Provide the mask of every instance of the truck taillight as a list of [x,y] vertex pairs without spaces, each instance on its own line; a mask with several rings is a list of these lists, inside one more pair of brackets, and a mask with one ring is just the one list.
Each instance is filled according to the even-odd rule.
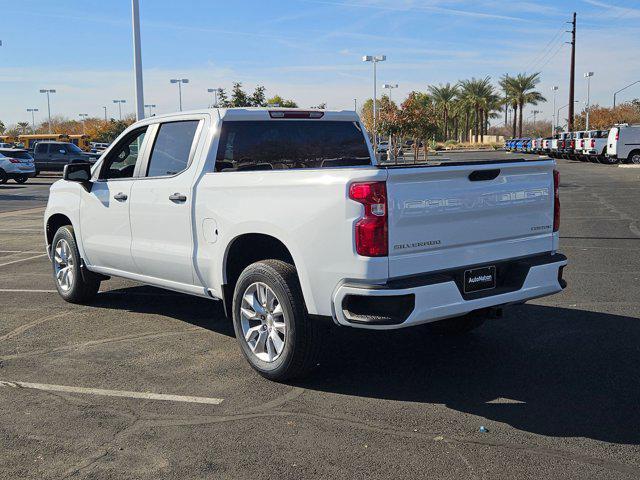
[[560,222],[560,209],[559,188],[559,184],[560,178],[558,169],[553,171],[554,191],[554,213],[553,232],[557,232],[559,230]]
[[561,148],[565,148],[566,144],[566,141],[563,140],[561,143]]
[[573,149],[575,148],[575,140],[571,140],[570,143],[570,148]]
[[591,139],[590,147],[593,148],[595,148],[595,143],[596,143],[595,139]]
[[349,190],[349,198],[364,205],[364,215],[355,223],[355,236],[356,250],[359,255],[370,257],[388,256],[388,224],[386,182],[363,182],[351,184]]

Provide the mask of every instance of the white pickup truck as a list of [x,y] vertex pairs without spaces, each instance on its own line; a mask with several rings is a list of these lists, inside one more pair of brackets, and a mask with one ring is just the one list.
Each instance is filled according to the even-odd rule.
[[60,295],[69,302],[89,303],[103,281],[114,275],[184,293],[222,301],[227,314],[232,320],[241,349],[253,368],[269,379],[283,380],[303,375],[314,365],[323,341],[322,326],[327,321],[341,326],[385,330],[430,323],[431,329],[441,333],[460,333],[472,329],[504,306],[560,292],[566,285],[561,275],[567,258],[558,252],[559,203],[556,164],[550,159],[455,162],[419,165],[377,165],[368,136],[355,112],[247,109],[212,110],[152,117],[130,126],[104,153],[95,165],[73,164],[66,166],[63,179],[53,184],[45,214],[46,247],[52,262],[54,279]]

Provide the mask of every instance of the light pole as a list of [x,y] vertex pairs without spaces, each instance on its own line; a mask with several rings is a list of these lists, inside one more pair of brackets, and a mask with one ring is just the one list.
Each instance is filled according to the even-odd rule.
[[616,106],[616,98],[617,94],[636,84],[640,83],[640,80],[639,80],[630,84],[615,92],[613,98],[613,108],[617,107]]
[[34,113],[39,111],[39,109],[35,108],[27,108],[27,112],[30,112],[32,117],[32,128],[34,134],[35,132],[35,117]]
[[559,88],[558,86],[552,86],[551,89],[553,93],[553,109],[552,114],[553,118],[552,125],[552,131],[551,135],[553,136],[555,134],[556,126],[556,98],[557,92]]
[[538,110],[534,110],[532,111],[533,121],[533,126],[535,130],[536,120],[536,116],[539,112],[540,113],[542,112]]
[[218,89],[212,88],[208,88],[207,91],[209,93],[213,93],[214,97],[214,101],[212,105],[211,104],[211,108],[217,108],[218,106],[218,101],[217,97]]
[[586,114],[586,130],[589,130],[589,125],[590,103],[590,80],[591,78],[594,74],[594,72],[586,72],[583,77],[587,79],[587,93]]
[[104,119],[106,123],[107,120],[107,107],[105,106],[101,107],[104,109]]
[[114,98],[113,103],[118,104],[119,112],[119,120],[122,120],[122,114],[121,107],[122,109],[122,104],[126,103],[126,100],[122,99],[118,100],[115,100]]
[[389,91],[389,99],[391,103],[392,97],[391,99],[392,90],[396,88],[398,88],[398,84],[383,84],[383,89],[388,89]]
[[152,108],[156,108],[158,106],[155,104],[145,104],[144,107],[149,109],[149,115],[147,116],[151,117],[152,115],[151,110]]
[[132,0],[132,19],[133,41],[134,68],[135,84],[136,119],[136,120],[140,120],[144,118],[144,106],[143,83],[141,52],[140,24],[139,15],[139,0]]
[[82,133],[84,136],[85,132],[85,123],[86,119],[89,115],[85,113],[80,113],[79,116],[82,120]]
[[50,99],[50,94],[52,94],[56,93],[56,89],[40,89],[39,92],[45,94],[46,94],[47,98],[48,116],[48,126],[49,134],[53,133],[52,132],[51,118]]
[[358,99],[354,98],[354,111],[358,112],[357,111],[357,100]]
[[170,79],[170,83],[175,84],[176,82],[178,86],[179,98],[179,111],[182,111],[182,99],[181,86],[183,83],[185,84],[189,83],[189,79],[183,78],[180,78],[176,79]]
[[372,62],[373,66],[373,142],[374,152],[376,151],[377,143],[377,135],[376,131],[377,115],[377,71],[376,67],[378,62],[386,61],[386,55],[371,56],[367,55],[368,56],[363,56],[362,61],[365,62]]

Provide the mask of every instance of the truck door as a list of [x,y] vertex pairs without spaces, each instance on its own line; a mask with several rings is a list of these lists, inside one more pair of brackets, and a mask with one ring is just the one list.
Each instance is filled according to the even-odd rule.
[[163,280],[186,285],[194,285],[194,248],[192,222],[193,186],[196,169],[194,161],[200,130],[204,121],[200,117],[181,121],[173,121],[156,124],[152,127],[155,134],[148,157],[140,172],[140,178],[133,184],[130,211],[132,238],[132,253],[133,259],[141,274]]
[[97,180],[93,183],[91,191],[83,194],[80,211],[81,235],[87,261],[90,265],[133,273],[139,273],[131,256],[130,206],[132,186],[146,148],[147,126],[132,131],[115,146],[101,165]]

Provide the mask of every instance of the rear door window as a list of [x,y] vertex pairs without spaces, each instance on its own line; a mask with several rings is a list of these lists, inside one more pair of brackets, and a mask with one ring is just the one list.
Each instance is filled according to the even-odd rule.
[[190,154],[199,120],[188,121],[170,122],[161,124],[157,133],[152,151],[150,157],[147,172],[147,177],[171,176],[183,171],[188,167]]
[[364,133],[357,122],[339,121],[280,120],[268,121],[229,121],[223,122],[215,167],[215,171],[281,170],[292,169],[342,167],[370,165],[371,160]]

